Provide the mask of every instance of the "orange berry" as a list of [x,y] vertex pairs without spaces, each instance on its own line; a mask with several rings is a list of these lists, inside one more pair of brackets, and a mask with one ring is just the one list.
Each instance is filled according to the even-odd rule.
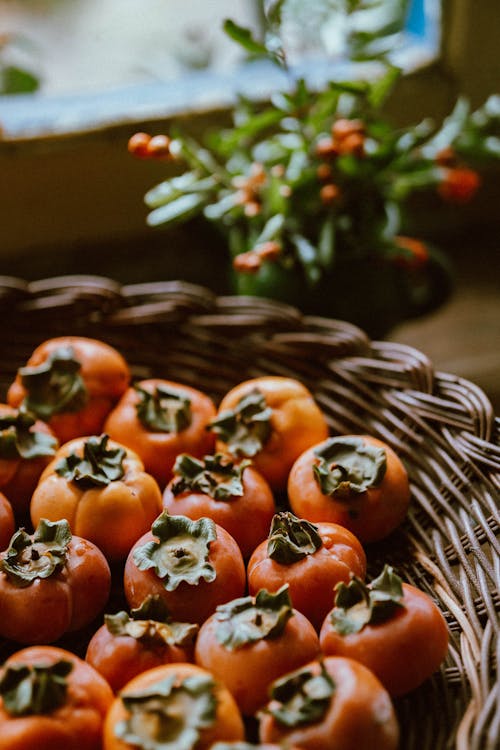
[[272,260],[276,259],[282,252],[282,248],[279,242],[273,241],[269,241],[263,243],[255,248],[253,252],[255,252],[261,259]]
[[365,129],[364,124],[360,119],[353,119],[341,118],[334,122],[331,129],[333,137],[335,141],[341,141],[345,138],[353,134],[363,134]]
[[425,244],[418,239],[400,235],[393,238],[397,247],[407,252],[409,254],[401,254],[395,257],[395,263],[400,266],[414,269],[423,267],[428,262],[429,256],[428,250]]
[[322,138],[317,142],[315,150],[318,157],[324,159],[331,159],[335,158],[338,154],[338,149],[332,138],[326,137]]
[[237,272],[252,273],[256,273],[259,269],[263,261],[255,251],[252,250],[236,256],[233,261],[233,267]]
[[320,181],[324,181],[329,180],[332,176],[332,171],[331,166],[324,162],[319,165],[317,169],[317,176]]
[[330,183],[323,186],[320,191],[320,196],[321,200],[324,205],[330,205],[336,202],[340,195],[340,190],[334,183]]
[[171,139],[162,133],[151,138],[147,146],[147,155],[152,158],[172,158],[170,150]]
[[441,166],[447,167],[451,167],[455,164],[456,160],[456,155],[454,149],[450,146],[449,146],[442,149],[436,154],[435,159],[436,163]]
[[129,138],[127,147],[129,152],[133,155],[140,158],[147,158],[148,154],[148,146],[151,140],[151,136],[144,132],[138,132]]
[[260,203],[254,200],[251,200],[245,203],[244,212],[247,217],[251,218],[256,216],[260,213],[261,209]]
[[444,178],[438,187],[438,192],[443,199],[448,202],[458,204],[465,204],[472,198],[477,191],[480,185],[480,178],[477,172],[468,168],[451,168],[445,170]]
[[338,145],[339,154],[351,154],[358,157],[364,157],[364,135],[354,132],[343,138]]

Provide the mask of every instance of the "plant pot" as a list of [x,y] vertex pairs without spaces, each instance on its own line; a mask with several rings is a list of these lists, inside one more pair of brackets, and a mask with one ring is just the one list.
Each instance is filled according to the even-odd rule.
[[299,267],[287,268],[279,263],[265,262],[256,273],[233,273],[231,279],[232,292],[237,294],[267,297],[294,305],[307,315],[318,315],[347,321],[358,325],[372,338],[383,338],[397,323],[431,313],[444,303],[450,294],[452,286],[450,269],[442,255],[433,247],[428,261],[425,265],[412,268],[384,259],[366,259],[362,261],[350,258],[338,258],[333,268],[325,272],[318,283],[313,286],[309,283]]

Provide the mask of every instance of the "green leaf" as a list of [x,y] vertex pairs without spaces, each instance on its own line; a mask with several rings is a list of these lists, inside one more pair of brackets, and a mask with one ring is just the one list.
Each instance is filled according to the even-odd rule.
[[149,226],[158,226],[162,224],[168,224],[177,221],[185,221],[200,211],[198,210],[205,205],[207,201],[207,197],[205,193],[190,193],[181,196],[173,201],[150,212],[147,218],[147,222]]
[[351,576],[351,581],[347,584],[341,582],[335,586],[336,593],[335,606],[330,615],[330,621],[335,630],[342,635],[360,632],[366,625],[385,622],[391,619],[399,611],[404,608],[403,599],[403,591],[401,579],[394,571],[391,566],[385,565],[381,574],[368,585],[355,576]]
[[21,458],[28,460],[44,456],[51,456],[55,454],[58,440],[49,434],[32,430],[36,420],[30,413],[19,411],[15,413],[0,416],[0,458],[5,460]]
[[271,427],[270,422],[272,411],[267,405],[264,395],[258,389],[254,389],[240,400],[234,410],[225,410],[209,423],[208,429],[212,430],[228,447],[233,455],[251,458],[261,451],[271,434]]
[[50,714],[66,703],[67,687],[67,677],[73,668],[73,664],[67,660],[60,660],[50,665],[35,665],[18,663],[7,665],[0,680],[0,694],[3,700],[3,707],[9,716],[18,717]]
[[129,746],[143,750],[193,750],[199,746],[200,732],[212,728],[216,719],[217,706],[216,685],[211,675],[194,675],[180,679],[175,674],[152,684],[142,690],[134,692],[122,692],[120,696],[126,711],[127,718],[117,724],[114,729],[115,736]]
[[192,420],[191,401],[187,393],[158,385],[153,392],[144,389],[139,386],[134,386],[139,399],[136,405],[137,416],[142,425],[151,431],[172,434],[177,434],[183,431],[190,425]]
[[253,55],[262,56],[268,56],[268,51],[265,45],[255,39],[251,31],[247,28],[240,26],[230,19],[226,19],[223,24],[223,30],[229,37]]
[[144,200],[147,206],[151,208],[156,208],[171,202],[184,194],[210,192],[217,187],[218,183],[214,177],[209,177],[200,179],[196,172],[187,172],[182,175],[170,179],[159,184],[148,191],[145,195]]
[[333,217],[329,216],[323,223],[320,228],[318,243],[318,254],[317,258],[319,263],[323,269],[328,270],[333,267],[335,259],[335,222]]
[[267,221],[257,239],[255,244],[257,245],[274,240],[280,237],[285,225],[285,216],[282,214],[276,214]]
[[5,573],[12,584],[20,589],[30,586],[36,579],[46,579],[59,573],[66,563],[68,546],[71,542],[72,536],[68,522],[64,519],[54,522],[41,519],[33,536],[28,535],[22,527],[15,533],[10,541],[10,545],[0,563],[0,569]]
[[0,66],[0,94],[8,95],[30,93],[37,91],[40,85],[40,81],[39,77],[28,71],[17,66],[9,65],[4,66]]
[[153,522],[152,531],[157,540],[148,542],[134,551],[133,558],[136,565],[140,570],[152,570],[161,579],[166,590],[173,591],[183,582],[195,586],[202,580],[210,582],[216,579],[216,570],[209,561],[210,545],[217,538],[216,525],[211,519],[204,517],[195,521],[183,516],[171,516],[165,511]]
[[267,546],[267,556],[282,565],[290,565],[314,553],[323,546],[322,540],[317,526],[304,519],[300,519],[290,512],[281,512],[274,515],[271,525]]
[[262,640],[278,638],[282,633],[293,612],[287,583],[275,593],[271,593],[264,589],[260,590],[255,598],[249,596],[233,600],[229,603],[218,606],[215,615],[216,625],[215,634],[218,642],[230,651],[236,650],[244,646]]
[[266,709],[278,723],[287,728],[291,728],[321,721],[327,712],[335,690],[334,682],[325,669],[323,662],[320,662],[320,674],[315,674],[309,667],[304,667],[289,674],[273,683],[270,690],[271,698],[278,704]]
[[203,461],[183,453],[176,458],[173,471],[176,476],[171,487],[172,491],[175,496],[188,491],[204,493],[216,500],[229,501],[244,495],[243,476],[244,470],[252,463],[246,460],[236,464],[223,454],[218,453],[213,456],[205,456]]
[[313,451],[319,462],[313,466],[313,475],[323,494],[342,500],[349,500],[353,495],[361,493],[372,487],[378,486],[383,480],[387,466],[386,452],[383,447],[371,445],[361,438],[353,437],[334,437],[326,441]]
[[392,91],[396,83],[399,79],[402,73],[401,69],[395,66],[388,65],[385,73],[373,83],[371,84],[368,95],[368,99],[371,105],[376,109],[380,108],[384,103]]
[[43,420],[47,421],[55,414],[80,411],[85,405],[88,399],[88,392],[81,374],[81,363],[75,358],[74,349],[70,346],[62,346],[53,351],[44,362],[36,366],[26,366],[19,369],[21,382],[27,393],[20,409],[34,414]]
[[312,287],[317,284],[321,276],[321,269],[318,263],[317,250],[311,242],[305,237],[296,233],[291,235],[291,241],[296,251],[296,256],[304,271],[308,284]]

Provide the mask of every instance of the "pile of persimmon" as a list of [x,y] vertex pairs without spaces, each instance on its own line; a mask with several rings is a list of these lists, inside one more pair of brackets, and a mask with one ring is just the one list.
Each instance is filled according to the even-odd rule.
[[[448,629],[443,615],[429,595],[406,583],[388,566],[371,582],[365,581],[370,545],[394,534],[404,521],[410,503],[410,486],[403,462],[388,444],[371,435],[330,435],[327,419],[306,386],[293,378],[271,375],[238,382],[218,403],[197,388],[159,376],[133,382],[128,361],[107,342],[70,335],[42,342],[19,370],[0,409],[0,633],[12,656],[0,668],[0,749],[122,750],[160,746],[193,750],[280,750],[394,750],[400,734],[392,698],[414,690],[437,670],[448,652]],[[60,646],[75,643],[75,654]]]

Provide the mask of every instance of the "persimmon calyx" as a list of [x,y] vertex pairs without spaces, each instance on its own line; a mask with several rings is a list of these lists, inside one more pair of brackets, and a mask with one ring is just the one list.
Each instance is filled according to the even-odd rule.
[[183,582],[195,586],[202,580],[213,582],[217,572],[209,560],[210,544],[217,539],[216,525],[211,519],[204,517],[194,521],[184,516],[171,516],[165,510],[154,522],[151,529],[158,541],[153,540],[136,549],[133,555],[134,562],[140,570],[152,569],[161,580],[167,591],[173,591]]
[[22,716],[46,714],[51,713],[65,703],[67,691],[67,677],[73,668],[73,664],[67,660],[60,660],[51,665],[39,665],[17,664],[8,665],[5,669],[0,680],[0,695],[2,696],[4,709],[10,716]]
[[192,418],[191,407],[191,400],[184,392],[171,389],[161,385],[157,385],[153,392],[148,391],[136,385],[135,390],[140,398],[136,406],[137,415],[141,423],[149,430],[157,432],[178,433],[187,428],[191,423]]
[[0,560],[0,568],[8,577],[10,582],[20,588],[28,587],[35,579],[45,579],[59,572],[66,562],[68,546],[71,541],[72,536],[69,525],[66,519],[53,522],[41,519],[32,538],[24,529],[19,529],[13,536],[4,558]]
[[284,511],[274,515],[268,539],[267,552],[269,557],[283,565],[290,565],[315,552],[322,547],[322,540],[318,532],[318,527],[306,520],[297,518],[292,512]]
[[320,674],[314,674],[309,668],[302,668],[274,682],[271,687],[271,698],[279,704],[275,706],[269,706],[264,710],[272,715],[278,723],[290,728],[316,722],[321,721],[328,709],[335,690],[334,682],[326,670],[324,664],[320,661]]
[[20,380],[27,393],[21,408],[26,411],[33,413],[43,420],[48,420],[55,414],[66,412],[78,412],[84,407],[88,399],[88,392],[80,372],[81,364],[75,357],[73,348],[69,346],[62,346],[51,352],[46,361],[37,366],[26,366],[19,369]]
[[391,566],[385,565],[381,574],[368,585],[354,575],[348,584],[341,582],[336,585],[335,589],[336,593],[335,604],[330,616],[330,621],[337,632],[342,635],[359,632],[366,624],[375,624],[387,621],[403,608],[403,591],[401,578],[396,574]]
[[140,641],[149,648],[169,646],[184,646],[192,644],[199,629],[197,624],[175,622],[169,616],[167,607],[158,595],[146,597],[140,608],[132,609],[130,615],[126,611],[121,611],[113,615],[104,614],[104,622],[109,632],[115,636],[128,636]]
[[0,458],[8,460],[21,458],[28,460],[44,456],[54,455],[57,447],[57,439],[49,434],[31,430],[36,421],[33,415],[22,411],[17,411],[16,413],[0,416]]
[[335,437],[328,440],[314,451],[314,455],[320,460],[313,467],[313,475],[323,494],[329,496],[333,496],[338,499],[349,499],[352,494],[358,494],[364,492],[370,488],[378,486],[383,480],[387,467],[386,453],[383,447],[370,444],[361,438],[355,437]]
[[172,484],[172,491],[175,496],[187,491],[201,492],[217,500],[229,501],[236,497],[240,497],[244,495],[243,476],[244,471],[251,463],[248,459],[236,464],[220,452],[213,456],[207,455],[202,461],[183,453],[177,457],[174,466],[173,473],[177,475]]
[[126,450],[120,446],[108,448],[109,437],[106,433],[100,436],[92,436],[85,440],[83,446],[83,457],[74,452],[58,462],[54,469],[56,473],[84,488],[103,487],[114,481],[124,478],[125,472],[123,461],[126,455]]
[[283,631],[288,621],[293,614],[292,603],[289,595],[288,584],[284,584],[276,593],[271,593],[264,589],[259,590],[255,598],[250,596],[239,598],[217,607],[215,617],[217,623],[215,633],[218,642],[230,651],[235,650],[243,646],[260,640],[277,638]]
[[271,421],[272,409],[267,405],[264,395],[256,388],[249,393],[240,400],[234,410],[226,410],[220,413],[215,419],[210,422],[209,427],[223,442],[227,444],[232,454],[249,458],[253,457],[262,450],[271,433]]
[[217,703],[214,679],[209,675],[191,675],[180,681],[174,674],[140,691],[121,694],[121,699],[128,714],[127,718],[117,723],[114,729],[115,735],[129,745],[144,750],[194,750],[200,740],[200,732],[213,726],[216,719]]

